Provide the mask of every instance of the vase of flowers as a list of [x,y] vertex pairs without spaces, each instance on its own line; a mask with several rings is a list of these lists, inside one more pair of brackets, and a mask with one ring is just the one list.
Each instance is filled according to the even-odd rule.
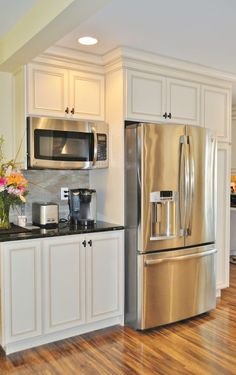
[[27,193],[27,186],[28,181],[24,177],[22,173],[17,169],[15,164],[13,160],[8,161],[4,163],[3,144],[4,142],[3,137],[0,137],[0,229],[10,229],[9,212],[11,207],[14,207],[19,204],[25,203],[25,196]]

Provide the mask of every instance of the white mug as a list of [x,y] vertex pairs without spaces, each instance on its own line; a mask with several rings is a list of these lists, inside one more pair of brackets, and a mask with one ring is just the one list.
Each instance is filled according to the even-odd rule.
[[18,216],[17,219],[17,225],[24,227],[26,226],[27,222],[27,217],[22,215],[20,216]]

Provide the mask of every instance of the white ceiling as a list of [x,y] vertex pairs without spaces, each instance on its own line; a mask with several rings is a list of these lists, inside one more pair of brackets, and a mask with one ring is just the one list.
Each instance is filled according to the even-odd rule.
[[[236,47],[235,43],[236,31],[236,0],[111,0],[109,4],[105,6],[86,21],[79,25],[77,29],[59,41],[56,45],[102,55],[118,46],[126,46],[188,61],[236,74]],[[15,0],[7,1],[0,0],[1,11],[0,16],[0,36],[6,32],[37,0]],[[83,47],[76,43],[77,38],[84,35],[90,35],[98,38],[99,42],[95,47]],[[236,104],[236,94],[233,100]]]
[[[118,46],[128,46],[205,65],[230,72],[236,73],[236,48],[235,44],[236,30],[236,0],[113,0],[108,5],[82,24],[74,31],[58,42],[57,45],[102,54]],[[100,43],[96,46],[87,48],[79,46],[76,42],[77,37],[87,34],[97,36]]]
[[0,10],[1,8],[0,15],[0,38],[14,26],[26,12],[30,10],[30,8],[38,1],[36,0],[21,0],[23,1],[15,0],[0,0]]

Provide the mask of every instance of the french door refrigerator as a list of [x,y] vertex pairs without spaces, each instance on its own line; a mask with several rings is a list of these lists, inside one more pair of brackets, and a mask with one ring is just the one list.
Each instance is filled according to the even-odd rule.
[[215,259],[216,255],[215,238],[215,228],[216,170],[215,165],[216,143],[215,139],[209,130],[199,127],[183,125],[165,124],[127,123],[125,129],[125,163],[126,167],[125,182],[126,217],[126,265],[125,314],[126,323],[131,325],[137,329],[145,329],[166,324],[194,316],[213,309],[216,303]]

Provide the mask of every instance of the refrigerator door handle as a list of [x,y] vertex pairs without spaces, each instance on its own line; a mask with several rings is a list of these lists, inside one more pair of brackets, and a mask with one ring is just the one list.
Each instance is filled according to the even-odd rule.
[[194,165],[193,150],[193,146],[192,137],[188,135],[188,150],[189,170],[189,178],[188,197],[187,217],[187,224],[186,233],[187,235],[191,235],[192,227],[192,216],[193,206],[194,186]]
[[180,147],[179,170],[179,183],[178,181],[179,189],[179,202],[180,224],[180,235],[184,236],[186,234],[187,224],[187,208],[188,202],[189,180],[189,162],[188,153],[187,146],[188,148],[187,141],[187,136],[181,136],[180,139]]
[[145,266],[149,266],[159,264],[164,262],[175,261],[179,261],[187,259],[196,258],[198,258],[211,255],[217,252],[216,248],[208,251],[198,253],[183,255],[182,255],[175,257],[170,257],[159,259],[155,259],[145,260],[144,263]]
[[[212,162],[214,167],[213,176],[213,193],[214,211],[214,219],[215,217],[216,218],[217,210],[217,187],[216,189],[217,183],[217,141],[216,136],[214,137],[212,137],[213,149],[213,153]],[[215,220],[215,228],[214,233],[216,239],[216,227],[217,223],[216,219]]]

